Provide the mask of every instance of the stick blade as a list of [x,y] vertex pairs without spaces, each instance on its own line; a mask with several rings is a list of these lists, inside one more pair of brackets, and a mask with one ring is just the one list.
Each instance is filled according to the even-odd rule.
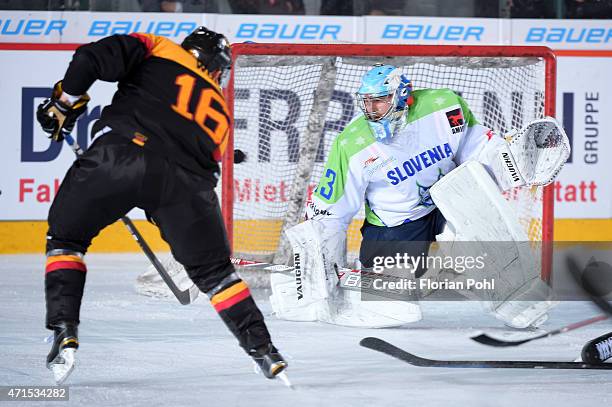
[[486,334],[481,334],[476,336],[471,337],[470,339],[481,344],[494,347],[511,347],[520,345],[525,343],[530,340],[510,341],[502,340],[494,338]]

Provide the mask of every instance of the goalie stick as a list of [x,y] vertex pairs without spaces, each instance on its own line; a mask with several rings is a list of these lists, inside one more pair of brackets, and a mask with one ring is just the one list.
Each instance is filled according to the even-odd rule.
[[482,344],[495,347],[510,347],[522,345],[522,344],[536,340],[546,338],[577,329],[588,325],[608,319],[608,315],[599,315],[594,317],[581,321],[570,324],[546,333],[533,337],[527,339],[514,341],[510,340],[499,339],[492,337],[487,334],[482,334],[469,338],[475,341]]
[[591,301],[606,314],[597,316],[581,321],[570,324],[547,333],[523,340],[511,341],[494,338],[486,334],[481,334],[473,337],[470,339],[482,344],[497,347],[507,347],[518,346],[531,341],[546,338],[570,331],[598,322],[608,319],[612,314],[612,306],[604,299],[594,293],[594,290],[589,281],[583,281],[581,270],[576,261],[571,255],[566,258],[566,264],[570,273]]
[[[183,306],[191,303],[198,297],[199,290],[195,284],[185,290],[180,290],[178,286],[176,285],[167,271],[153,252],[129,217],[123,216],[121,219],[128,230],[166,284],[177,299]],[[84,153],[82,149],[70,134],[64,134],[64,137],[67,143],[78,157]]]
[[612,364],[591,364],[580,362],[552,361],[533,361],[527,360],[523,361],[511,360],[448,360],[430,359],[417,356],[393,345],[381,339],[373,337],[366,337],[360,341],[360,346],[380,352],[418,367],[459,368],[484,368],[539,369],[551,369],[612,370]]
[[[359,291],[370,288],[372,283],[373,278],[389,279],[393,281],[396,277],[357,269],[343,268],[336,267],[335,271],[338,278],[338,286],[344,289]],[[295,271],[295,267],[281,264],[276,264],[238,258],[230,258],[233,265],[245,268],[252,268],[258,270],[274,272],[285,272],[289,273]]]

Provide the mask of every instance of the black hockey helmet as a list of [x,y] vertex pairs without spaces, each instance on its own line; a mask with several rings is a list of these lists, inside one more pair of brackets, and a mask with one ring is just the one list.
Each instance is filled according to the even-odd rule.
[[231,67],[231,55],[230,44],[225,36],[210,30],[203,26],[200,26],[185,38],[181,44],[182,47],[193,54],[198,61],[198,66],[210,72],[220,71],[219,84],[224,87],[229,78]]

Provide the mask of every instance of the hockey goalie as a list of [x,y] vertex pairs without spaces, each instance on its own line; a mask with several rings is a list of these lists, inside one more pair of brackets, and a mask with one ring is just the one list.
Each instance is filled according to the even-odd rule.
[[[478,123],[463,98],[449,89],[430,89],[412,90],[412,83],[396,66],[375,64],[364,76],[355,97],[362,113],[351,121],[335,140],[319,183],[308,206],[306,221],[285,231],[294,251],[294,273],[273,273],[271,280],[273,310],[279,318],[300,321],[321,321],[348,326],[387,327],[404,325],[421,319],[419,299],[423,292],[410,292],[400,298],[383,298],[379,301],[364,301],[362,291],[349,289],[346,281],[346,238],[346,231],[353,218],[364,205],[366,217],[361,229],[362,239],[359,256],[362,276],[375,268],[377,260],[400,254],[423,258],[430,255],[430,244],[437,240],[451,241],[443,245],[446,256],[456,256],[459,245],[451,242],[471,242],[471,250],[488,254],[487,273],[499,282],[497,289],[475,295],[492,315],[515,329],[540,325],[553,305],[549,286],[540,279],[540,265],[526,233],[502,192],[516,187],[545,185],[552,182],[569,156],[569,143],[566,134],[554,118],[543,118],[502,136]],[[410,274],[415,281],[423,278],[436,279],[447,274],[458,281],[474,277],[473,272],[444,268],[430,268],[413,262]]]

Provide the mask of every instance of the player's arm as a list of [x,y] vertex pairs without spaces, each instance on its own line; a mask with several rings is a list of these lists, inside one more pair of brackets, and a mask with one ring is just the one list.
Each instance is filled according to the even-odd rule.
[[363,203],[367,182],[357,167],[351,167],[349,154],[342,146],[344,139],[341,134],[335,141],[330,151],[327,162],[318,185],[313,193],[313,198],[307,209],[307,218],[320,222],[328,228],[345,233],[351,221]]
[[60,142],[64,139],[64,135],[70,133],[74,127],[77,119],[86,109],[89,98],[86,92],[97,79],[112,82],[121,80],[148,55],[147,36],[135,34],[133,35],[116,35],[79,47],[75,52],[63,79],[55,84],[51,96],[37,107],[37,118],[43,130],[49,134],[52,140]]
[[522,130],[512,130],[503,137],[478,123],[466,103],[461,97],[457,96],[462,109],[465,121],[465,127],[460,140],[455,159],[458,165],[470,160],[475,160],[484,165],[487,170],[502,190],[528,185],[545,185],[552,182],[569,156],[569,141],[563,129],[555,119],[550,117],[529,122]]
[[96,80],[111,82],[120,81],[129,74],[131,70],[145,59],[148,54],[147,42],[148,38],[140,34],[115,35],[104,38],[98,41],[81,46],[75,52],[62,81],[64,92],[71,95],[83,95]]

